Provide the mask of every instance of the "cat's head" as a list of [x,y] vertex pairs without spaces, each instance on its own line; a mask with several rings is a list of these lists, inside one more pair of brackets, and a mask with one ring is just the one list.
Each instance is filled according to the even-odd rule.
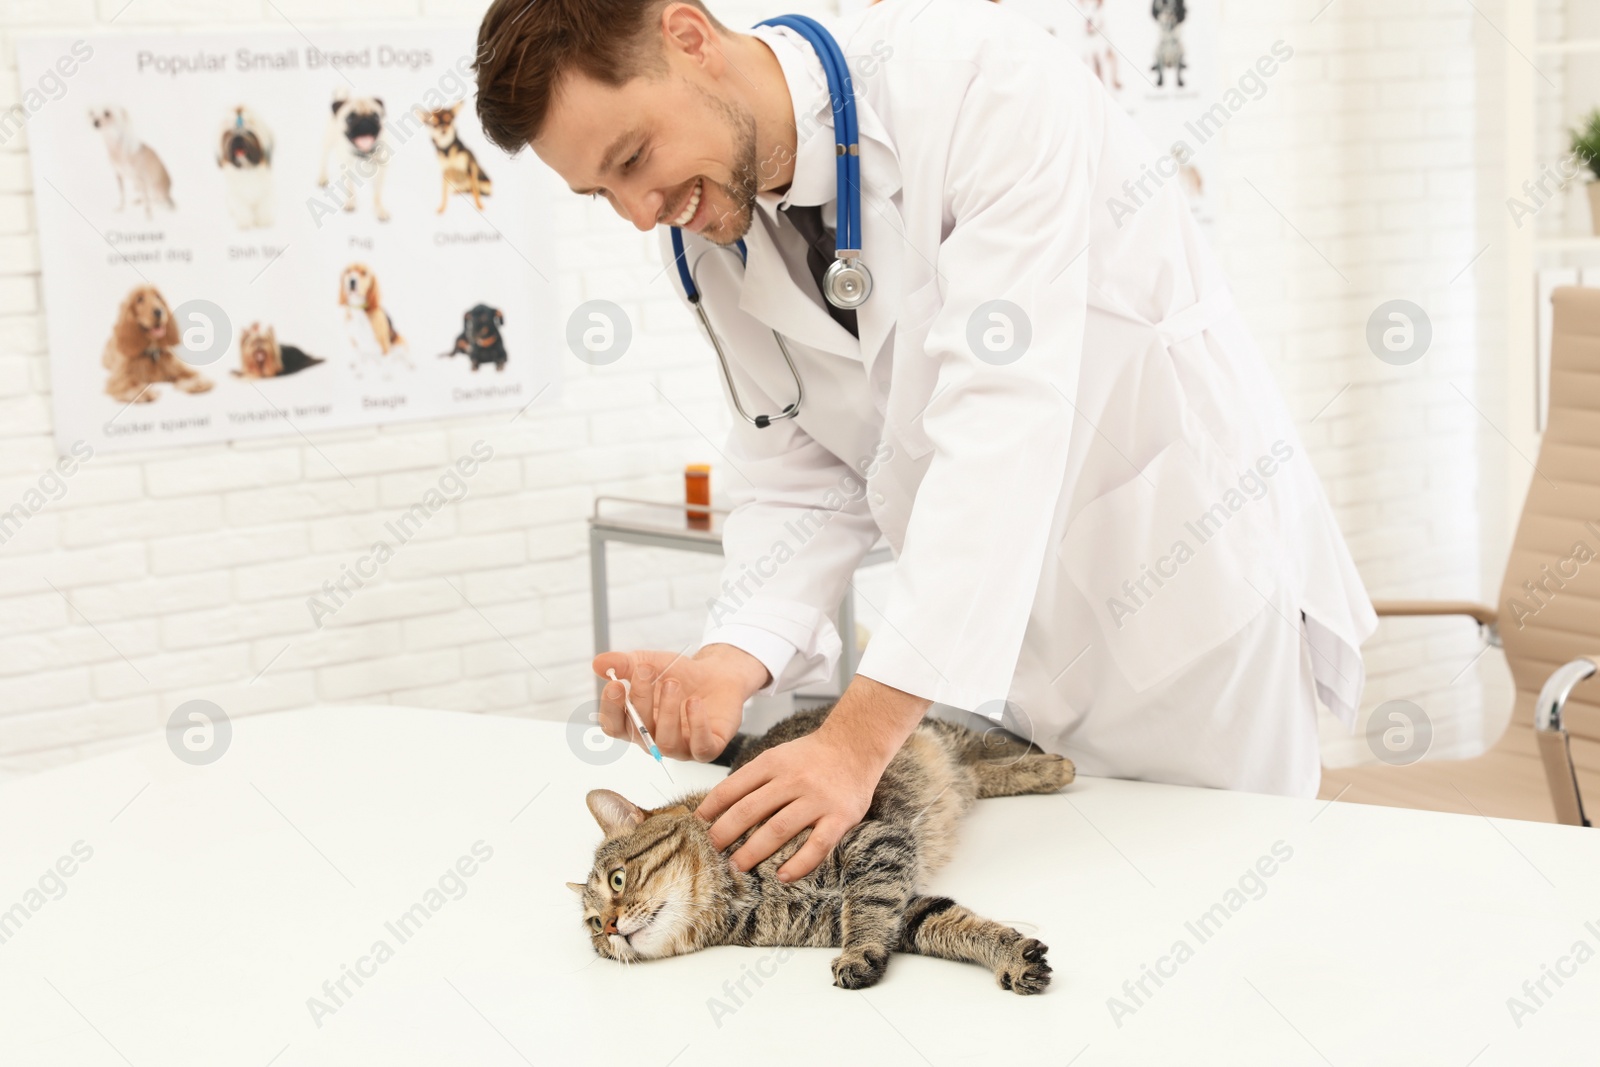
[[686,804],[680,803],[657,809],[643,809],[613,791],[598,788],[588,793],[585,801],[605,835],[586,883],[566,883],[582,900],[584,922],[599,955],[624,961],[664,957],[692,951],[699,946],[699,934],[708,929],[718,856],[710,844],[705,825]]

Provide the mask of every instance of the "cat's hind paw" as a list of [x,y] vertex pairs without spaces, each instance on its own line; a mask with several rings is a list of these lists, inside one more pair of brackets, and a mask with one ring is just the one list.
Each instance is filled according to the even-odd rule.
[[1047,946],[1036,939],[1026,938],[1015,943],[1006,959],[995,971],[996,979],[1001,988],[1024,996],[1042,992],[1049,984],[1052,969],[1046,960]]
[[879,945],[847,949],[832,961],[832,970],[835,986],[846,989],[863,989],[874,985],[881,979],[887,967],[889,951]]

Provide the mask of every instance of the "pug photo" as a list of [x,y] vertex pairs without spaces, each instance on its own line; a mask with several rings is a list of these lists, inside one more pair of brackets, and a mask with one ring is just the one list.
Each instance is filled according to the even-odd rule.
[[329,186],[329,160],[336,162],[338,173],[336,184],[344,195],[342,209],[354,213],[359,189],[369,187],[374,215],[381,222],[391,218],[382,201],[382,191],[387,168],[394,151],[385,127],[386,112],[382,99],[377,97],[352,97],[344,87],[335,89],[332,99],[332,111],[325,133],[318,183],[322,187]]
[[216,159],[223,176],[230,213],[240,230],[271,227],[273,223],[272,174],[273,137],[270,130],[253,111],[242,105],[232,108],[221,124]]

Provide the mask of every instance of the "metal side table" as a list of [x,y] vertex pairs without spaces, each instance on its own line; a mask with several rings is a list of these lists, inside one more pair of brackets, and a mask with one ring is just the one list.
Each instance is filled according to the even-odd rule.
[[[611,541],[718,555],[723,554],[722,525],[730,509],[604,495],[596,497],[589,525],[593,630],[595,654],[611,650],[606,545]],[[855,610],[853,589],[847,589],[836,616],[843,649],[835,679],[839,693],[826,695],[829,700],[844,692],[860,661],[855,639]],[[888,545],[881,541],[864,556],[859,567],[889,562],[894,558]],[[709,520],[702,528],[690,522],[690,512],[705,513]],[[625,510],[606,510],[607,505],[631,505]],[[596,679],[597,698],[605,679]],[[796,694],[797,699],[805,699],[812,694]]]

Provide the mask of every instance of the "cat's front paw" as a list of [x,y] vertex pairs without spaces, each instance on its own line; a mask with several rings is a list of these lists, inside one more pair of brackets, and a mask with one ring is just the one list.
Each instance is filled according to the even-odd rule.
[[1029,995],[1042,992],[1049,983],[1052,969],[1046,960],[1047,946],[1036,939],[1026,937],[1013,945],[1007,958],[995,971],[997,982],[1003,988],[1021,995]]
[[1049,754],[1048,761],[1047,777],[1053,779],[1057,789],[1072,783],[1075,778],[1075,764],[1068,758],[1059,754]]
[[889,953],[879,945],[847,949],[831,962],[835,986],[846,989],[862,989],[875,985],[882,977],[886,969]]

